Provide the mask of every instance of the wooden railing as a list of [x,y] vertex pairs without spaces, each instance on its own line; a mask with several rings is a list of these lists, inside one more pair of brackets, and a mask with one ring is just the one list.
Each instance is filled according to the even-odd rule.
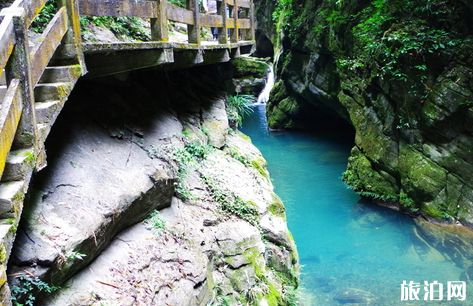
[[[187,0],[185,9],[171,4],[164,0],[145,1],[123,0],[79,0],[80,14],[92,16],[133,17],[149,18],[151,26],[151,37],[153,41],[168,41],[168,21],[177,22],[187,24],[188,28],[188,43],[201,44],[200,27],[214,27],[218,28],[218,40],[219,44],[235,43],[239,40],[239,33],[241,33],[241,40],[254,40],[254,7],[251,0],[224,0],[217,1],[217,15],[199,13],[199,0]],[[230,33],[229,38],[227,32],[227,28]]]
[[0,178],[3,172],[7,156],[14,142],[17,147],[32,147],[38,156],[39,152],[37,141],[37,133],[34,106],[33,88],[37,83],[60,43],[66,44],[71,43],[75,48],[75,55],[79,54],[80,38],[80,32],[66,37],[69,25],[73,25],[72,18],[74,11],[73,1],[61,0],[62,7],[51,21],[39,39],[37,44],[30,50],[28,43],[28,29],[34,19],[45,5],[46,0],[17,0],[9,7],[2,10],[0,14],[2,20],[0,26],[0,73],[4,81],[2,85],[3,100],[0,105]]
[[[10,7],[2,9],[0,14],[0,252],[4,255],[0,260],[0,305],[11,305],[10,294],[5,294],[6,278],[6,267],[23,206],[23,201],[33,171],[43,168],[46,164],[44,141],[55,119],[45,123],[44,114],[38,111],[39,126],[36,121],[35,102],[40,110],[44,101],[35,101],[35,88],[40,92],[46,83],[56,84],[55,72],[73,68],[73,78],[66,83],[72,88],[79,77],[86,73],[84,51],[91,46],[81,43],[80,22],[80,15],[140,17],[150,19],[151,37],[152,43],[133,43],[134,50],[156,52],[169,52],[168,48],[184,49],[189,48],[189,53],[211,58],[213,51],[228,54],[216,62],[229,61],[233,49],[235,57],[244,48],[251,46],[254,39],[253,5],[251,0],[217,0],[217,15],[201,14],[197,0],[187,0],[187,9],[174,6],[163,0],[57,0],[59,9],[41,35],[31,46],[28,40],[29,27],[45,5],[47,0],[15,0]],[[188,25],[188,41],[190,45],[185,48],[180,44],[167,43],[169,21],[184,23]],[[218,27],[218,46],[201,46],[200,27]],[[110,59],[109,52],[116,49],[127,50],[122,44],[108,45],[102,44],[98,54],[105,50],[105,57]],[[24,151],[21,167],[17,168],[13,157],[7,163],[7,158],[10,152],[12,157]],[[58,115],[70,91],[60,90],[62,106],[53,114]],[[190,61],[191,65],[202,64],[204,59]],[[125,71],[142,68],[136,63]],[[116,62],[105,61],[105,66],[115,66]],[[156,54],[152,54],[152,63],[156,67]],[[26,172],[16,176],[16,170]],[[236,45],[240,38],[245,41]]]
[[58,0],[59,10],[46,28],[35,46],[30,49],[28,45],[28,28],[44,6],[47,0],[16,0],[11,6],[2,10],[0,14],[2,20],[0,26],[0,80],[3,79],[5,84],[0,84],[0,99],[4,96],[0,106],[0,179],[4,170],[6,159],[13,143],[20,147],[34,147],[38,162],[40,158],[40,146],[37,142],[37,132],[34,108],[34,94],[33,90],[51,59],[61,53],[63,57],[81,65],[84,74],[86,70],[81,40],[79,15],[100,16],[137,17],[150,18],[151,37],[153,41],[168,41],[169,21],[188,24],[188,44],[201,44],[201,27],[218,27],[218,44],[236,43],[240,40],[254,41],[254,9],[252,0],[217,0],[217,15],[200,13],[198,0],[187,0],[187,8],[181,8],[173,5],[164,0],[150,0],[146,1],[130,0]]

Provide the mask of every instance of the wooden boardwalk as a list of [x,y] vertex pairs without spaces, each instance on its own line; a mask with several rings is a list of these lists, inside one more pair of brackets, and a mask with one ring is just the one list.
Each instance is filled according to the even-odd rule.
[[[186,8],[177,7],[164,0],[58,0],[58,11],[35,44],[28,41],[29,26],[45,5],[46,0],[17,0],[0,12],[0,226],[0,305],[11,305],[10,291],[6,282],[6,266],[23,208],[23,202],[32,174],[46,166],[46,157],[44,143],[52,126],[67,100],[78,79],[104,76],[133,70],[163,66],[167,69],[177,69],[229,61],[233,58],[253,52],[254,46],[254,9],[251,0],[217,0],[217,15],[201,14],[197,0],[187,0]],[[151,41],[128,43],[81,43],[80,16],[92,16],[133,17],[146,18],[150,20]],[[187,43],[169,42],[169,21],[187,24]],[[202,42],[200,35],[201,27],[218,27],[218,39],[214,42]]]

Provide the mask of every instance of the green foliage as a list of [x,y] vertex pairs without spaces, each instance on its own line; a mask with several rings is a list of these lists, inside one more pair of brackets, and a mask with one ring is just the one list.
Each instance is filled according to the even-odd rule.
[[253,202],[245,201],[238,196],[233,192],[223,187],[218,181],[213,178],[205,176],[202,176],[202,181],[206,184],[209,191],[214,201],[220,204],[222,209],[224,213],[232,214],[238,216],[238,217],[247,221],[254,226],[258,226],[258,213],[254,206]]
[[283,31],[287,33],[290,38],[297,41],[298,36],[298,32],[299,28],[303,25],[304,20],[304,16],[294,10],[294,6],[300,7],[299,2],[293,2],[293,0],[279,0],[278,3],[272,16],[273,20],[276,24],[277,28],[277,32]]
[[169,0],[169,4],[170,3],[174,5],[182,8],[186,8],[186,1],[184,0]]
[[36,277],[28,275],[22,275],[18,277],[20,282],[20,286],[14,286],[11,288],[13,305],[16,306],[33,306],[36,298],[34,294],[39,291],[49,293],[51,293],[61,288],[60,287],[52,286]]
[[400,192],[399,195],[398,200],[401,206],[402,205],[404,207],[409,209],[410,210],[415,212],[418,211],[418,207],[416,207],[414,202],[406,193]]
[[247,166],[251,166],[251,162],[249,160],[248,156],[240,154],[237,148],[231,148],[228,153],[231,157],[242,163],[243,165]]
[[321,34],[325,28],[332,28],[332,31],[343,31],[343,29],[352,29],[354,47],[353,51],[342,50],[336,51],[337,63],[341,75],[362,68],[370,74],[365,78],[372,78],[376,77],[405,82],[415,82],[417,90],[412,91],[427,94],[428,89],[425,72],[428,68],[428,57],[439,57],[446,60],[454,55],[460,45],[472,42],[469,38],[454,30],[455,26],[455,18],[459,19],[462,15],[457,5],[452,1],[422,0],[375,0],[357,13],[349,14],[346,10],[355,6],[351,3],[329,1],[328,8],[320,12],[323,22],[314,26],[314,31]]
[[83,260],[87,255],[82,253],[71,251],[66,254],[67,259],[72,260],[78,259],[79,260]]
[[177,163],[178,169],[177,178],[177,182],[175,183],[176,191],[180,198],[185,200],[192,198],[192,195],[186,187],[184,183],[185,179],[188,177],[190,170],[196,167],[197,163],[195,163],[205,159],[213,152],[214,148],[207,144],[202,143],[198,141],[193,141],[185,143],[184,148],[177,148],[168,146],[158,147],[151,145],[147,150],[148,155],[152,158],[159,158],[167,161],[172,160]]
[[242,118],[246,115],[250,115],[253,111],[253,105],[256,101],[256,97],[249,95],[236,95],[232,96],[228,96],[226,100],[227,107],[227,111],[229,119],[237,120],[238,124],[241,125],[242,123]]
[[147,230],[148,228],[152,233],[156,236],[160,236],[164,233],[168,233],[171,234],[171,230],[170,232],[166,227],[166,222],[158,210],[154,210],[150,215],[145,221]]
[[44,7],[39,14],[33,21],[30,27],[35,33],[42,33],[56,13],[58,12],[57,5],[57,1],[55,0],[48,0],[45,5]]
[[93,24],[99,27],[106,28],[110,29],[118,38],[122,38],[127,37],[135,40],[142,41],[149,41],[151,40],[150,36],[146,34],[140,26],[140,19],[135,17],[119,17],[97,16],[81,16],[80,21],[81,27],[81,31],[85,36],[89,31],[87,28],[88,25]]

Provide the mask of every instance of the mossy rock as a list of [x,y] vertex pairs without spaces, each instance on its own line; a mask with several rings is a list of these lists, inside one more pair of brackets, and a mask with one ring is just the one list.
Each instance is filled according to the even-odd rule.
[[355,191],[362,195],[385,200],[391,200],[395,199],[399,188],[395,178],[386,172],[373,165],[363,153],[355,146],[352,150],[352,154],[349,160],[347,168],[343,175],[343,181]]
[[256,78],[262,78],[265,76],[266,72],[269,68],[268,64],[264,61],[260,61],[243,57],[232,59],[231,63],[234,69],[234,77],[238,78],[244,76],[248,76],[250,75]]
[[290,119],[287,114],[282,111],[277,105],[273,105],[272,108],[270,104],[267,107],[267,114],[268,126],[271,128],[275,129],[286,128],[288,124],[290,121]]
[[270,213],[274,215],[282,218],[286,221],[285,207],[282,201],[277,194],[273,193],[272,194],[271,204],[270,204],[268,209]]
[[447,176],[447,171],[433,162],[421,153],[409,145],[401,143],[399,167],[399,172],[401,176],[401,184],[408,195],[416,202],[430,202],[439,194],[446,184]]

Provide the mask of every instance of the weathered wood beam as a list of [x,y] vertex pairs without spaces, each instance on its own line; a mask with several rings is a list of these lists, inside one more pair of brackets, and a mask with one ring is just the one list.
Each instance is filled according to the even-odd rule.
[[72,60],[73,64],[78,64],[81,66],[82,74],[83,76],[87,71],[87,70],[82,49],[82,42],[80,25],[79,6],[79,0],[57,0],[58,8],[65,7],[67,8],[68,30],[66,34],[63,39],[61,46],[60,45],[56,54],[59,59],[64,60]]
[[222,25],[221,29],[219,26],[218,31],[218,43],[221,44],[227,44],[228,42],[227,30],[228,24],[228,20],[226,12],[226,7],[225,2],[221,1],[217,1],[217,15],[219,15],[222,19]]
[[155,18],[159,18],[157,1],[141,1],[119,0],[104,0],[100,1],[94,0],[79,0],[79,11],[81,15],[98,16],[123,17]]
[[33,49],[30,54],[31,68],[31,81],[33,86],[35,86],[39,80],[48,63],[52,57],[57,48],[60,44],[62,39],[67,31],[67,12],[66,7],[62,7],[51,21],[41,36],[40,41]]
[[[6,65],[9,58],[13,50],[15,42],[14,28],[13,27],[12,16],[5,16],[0,26],[0,74],[1,74]],[[2,14],[0,12],[0,17]]]
[[20,90],[20,79],[13,79],[10,84],[0,109],[0,177],[2,176],[5,166],[6,159],[11,148],[15,136],[22,112],[22,102]]
[[34,103],[33,86],[31,81],[30,60],[28,53],[29,48],[28,39],[26,15],[27,11],[21,7],[17,7],[8,12],[13,18],[14,28],[16,40],[15,47],[5,68],[6,79],[8,84],[14,79],[20,79],[21,89],[21,101],[23,101],[23,109],[17,133],[15,134],[14,147],[19,148],[34,147],[36,151],[39,148],[37,136],[37,132],[36,119],[34,109]]
[[167,19],[173,21],[188,24],[194,24],[195,20],[194,19],[194,11],[191,10],[178,7],[169,3],[168,2],[167,9]]
[[47,1],[48,0],[17,0],[9,7],[12,8],[23,8],[25,11],[25,19],[26,27],[28,28],[39,13],[40,13],[44,6]]
[[200,17],[200,22],[202,27],[223,27],[223,21],[222,16],[216,15],[206,14],[202,14],[201,12]]
[[85,55],[86,62],[89,69],[89,73],[83,77],[90,78],[104,76],[126,72],[140,69],[154,67],[174,62],[173,51],[170,47],[169,49],[149,49],[127,50],[112,52],[98,52],[90,53]]
[[198,0],[187,0],[187,9],[193,13],[193,23],[187,25],[188,33],[188,43],[196,44],[200,45],[201,41],[200,32],[200,20],[199,5]]
[[229,5],[229,11],[230,19],[227,21],[228,25],[232,25],[227,27],[230,28],[230,42],[235,43],[238,41],[238,12],[237,7],[235,4],[235,0],[232,0],[230,4]]
[[255,40],[255,28],[256,26],[254,12],[255,12],[254,5],[253,1],[251,0],[249,11],[248,13],[250,18],[250,23],[249,28],[247,31],[246,39],[249,40]]
[[167,0],[157,0],[158,5],[157,6],[157,18],[150,18],[151,32],[151,37],[153,41],[162,41],[167,42],[169,39],[168,31],[169,33],[168,24],[168,5]]

